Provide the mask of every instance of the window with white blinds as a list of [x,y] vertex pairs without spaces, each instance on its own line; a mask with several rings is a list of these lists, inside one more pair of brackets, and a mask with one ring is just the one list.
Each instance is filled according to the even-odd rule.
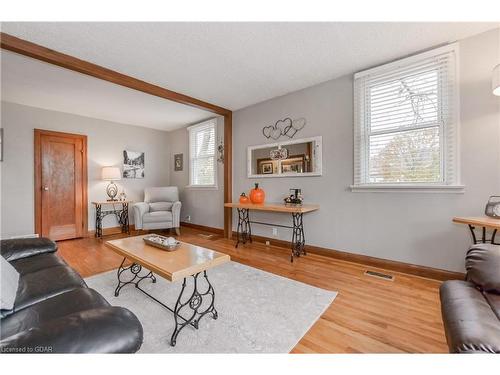
[[354,139],[355,152],[354,187],[421,186],[447,186],[458,185],[458,143],[457,69],[456,62],[457,46],[453,44],[355,74],[354,79],[355,124]]
[[215,154],[216,124],[216,120],[214,119],[188,127],[190,148],[189,150],[190,172],[190,186],[209,187],[216,187],[216,158]]

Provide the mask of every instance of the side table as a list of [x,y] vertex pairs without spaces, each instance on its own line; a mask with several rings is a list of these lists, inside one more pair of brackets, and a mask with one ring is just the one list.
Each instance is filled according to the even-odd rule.
[[[129,217],[128,211],[129,207],[129,203],[134,203],[131,201],[95,201],[91,202],[95,207],[95,238],[102,238],[103,236],[102,224],[103,218],[109,215],[115,215],[121,227],[121,232],[130,234]],[[103,206],[111,206],[111,209],[103,209]],[[115,207],[118,205],[120,207]]]

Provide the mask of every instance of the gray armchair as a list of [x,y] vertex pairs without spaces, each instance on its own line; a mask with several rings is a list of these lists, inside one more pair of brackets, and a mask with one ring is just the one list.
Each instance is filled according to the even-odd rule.
[[135,226],[135,229],[139,230],[164,229],[175,228],[177,235],[180,235],[180,217],[181,203],[179,200],[178,188],[174,186],[170,187],[162,187],[146,188],[144,202],[140,202],[133,205]]

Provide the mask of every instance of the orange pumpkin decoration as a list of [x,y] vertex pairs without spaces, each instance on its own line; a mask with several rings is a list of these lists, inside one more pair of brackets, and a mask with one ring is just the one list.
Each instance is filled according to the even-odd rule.
[[241,204],[249,204],[250,202],[250,200],[248,196],[247,197],[245,193],[243,193],[240,195],[239,202]]
[[250,191],[250,199],[252,203],[257,204],[263,204],[265,199],[265,191],[260,188],[258,183],[255,183],[255,188]]

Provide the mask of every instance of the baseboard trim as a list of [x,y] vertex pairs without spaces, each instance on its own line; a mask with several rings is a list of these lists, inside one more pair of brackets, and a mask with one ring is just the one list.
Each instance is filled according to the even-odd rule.
[[[353,253],[310,245],[306,245],[306,251],[310,253],[364,265],[383,269],[441,281],[452,280],[456,279],[464,281],[465,273],[456,272],[402,262]],[[252,235],[252,239],[257,242],[264,243],[267,241],[273,246],[287,248],[291,248],[291,242],[257,235]],[[218,234],[223,235],[223,230],[221,229],[195,224],[182,222],[181,225],[183,226]],[[234,239],[237,233],[233,231]]]
[[181,227],[186,227],[194,229],[201,230],[212,233],[224,236],[224,229],[220,228],[211,227],[192,223],[186,222],[181,222]]
[[[426,266],[418,265],[397,261],[348,252],[306,244],[305,248],[308,253],[315,254],[355,263],[402,273],[410,274],[416,276],[443,281],[456,279],[460,280],[464,280],[465,274],[463,273],[444,270]],[[290,241],[280,240],[262,236],[252,235],[252,239],[258,242],[264,243],[269,240],[270,245],[288,248],[292,247]],[[232,234],[236,237],[236,231]]]
[[[118,234],[122,233],[121,230],[121,226],[116,226],[112,227],[109,227],[103,228],[103,236]],[[88,230],[87,233],[88,234],[84,237],[94,237],[95,233],[95,230]],[[130,228],[130,232],[135,231],[135,225],[131,224],[129,230]]]

